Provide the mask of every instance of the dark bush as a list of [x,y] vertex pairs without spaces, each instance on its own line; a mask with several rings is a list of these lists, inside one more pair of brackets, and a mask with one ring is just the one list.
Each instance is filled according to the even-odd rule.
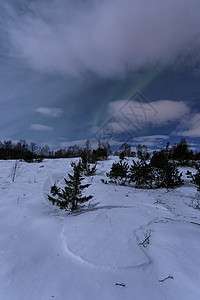
[[151,188],[153,187],[153,183],[155,178],[154,171],[151,165],[146,162],[147,161],[142,160],[137,162],[133,161],[133,164],[130,169],[129,180],[130,183],[134,183],[136,188]]
[[121,161],[117,163],[113,163],[113,164],[109,173],[107,173],[107,175],[110,179],[110,182],[113,183],[121,185],[125,185],[126,182],[128,178],[128,173],[129,167],[128,163],[124,162],[123,163],[121,159]]
[[197,191],[200,191],[200,166],[196,166],[196,172],[197,170],[196,174],[191,173],[193,172],[187,171],[186,176],[187,174],[187,177],[191,179],[191,183],[195,184],[197,187]]

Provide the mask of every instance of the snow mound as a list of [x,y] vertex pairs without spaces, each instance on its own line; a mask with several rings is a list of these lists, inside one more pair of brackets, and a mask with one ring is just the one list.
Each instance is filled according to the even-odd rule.
[[88,264],[105,268],[126,268],[137,267],[149,264],[150,261],[145,253],[141,249],[132,230],[127,230],[127,226],[118,226],[117,223],[113,223],[107,214],[100,212],[94,217],[90,215],[90,221],[87,215],[87,222],[76,223],[73,225],[65,226],[63,232],[63,238],[66,252],[74,258],[83,263],[88,263]]

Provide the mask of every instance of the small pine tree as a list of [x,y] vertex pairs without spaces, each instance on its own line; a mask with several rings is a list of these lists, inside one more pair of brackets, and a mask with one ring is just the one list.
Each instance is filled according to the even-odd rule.
[[182,178],[181,180],[182,173],[179,174],[179,172],[176,166],[175,162],[170,161],[169,159],[170,155],[169,144],[168,142],[165,148],[160,150],[161,151],[154,151],[150,163],[153,168],[154,168],[155,176],[155,188],[165,188],[169,189],[170,188],[174,188],[177,186],[181,186],[183,183]]
[[113,183],[121,185],[125,185],[126,182],[128,178],[128,173],[129,167],[128,163],[124,162],[123,163],[121,159],[120,162],[116,163],[113,163],[113,164],[109,173],[105,174],[111,179],[110,182]]
[[171,152],[171,157],[172,159],[177,161],[179,165],[184,166],[189,164],[190,160],[192,160],[194,158],[194,154],[192,150],[191,150],[189,145],[185,139],[181,139],[181,141],[177,144],[175,144],[172,148],[170,152]]
[[200,166],[196,166],[196,170],[197,170],[196,174],[193,174],[189,171],[188,170],[186,174],[187,176],[187,177],[191,179],[191,183],[195,184],[197,187],[197,191],[200,191]]
[[23,158],[24,161],[28,163],[33,163],[36,157],[37,156],[33,153],[27,151],[24,155]]
[[90,176],[94,175],[94,174],[96,171],[96,165],[98,164],[94,164],[92,167],[90,164],[86,164],[85,168],[84,169],[84,175],[86,176]]
[[169,153],[168,146],[169,148],[169,144],[168,142],[166,148],[162,149],[159,151],[154,151],[150,161],[152,167],[157,168],[163,168],[168,164],[169,158]]
[[110,144],[107,142],[103,142],[99,141],[98,146],[99,147],[95,150],[94,148],[91,155],[91,162],[95,163],[96,162],[100,160],[106,160],[111,152],[110,148]]
[[91,161],[88,156],[86,152],[83,152],[81,156],[81,161],[79,161],[79,163],[82,173],[86,176],[91,176],[96,172],[96,168],[97,164],[96,162],[92,167],[89,163]]
[[130,184],[131,182],[135,183],[135,187],[138,188],[152,188],[153,182],[155,178],[154,173],[154,171],[151,165],[146,162],[145,160],[142,160],[137,162],[133,161],[133,164],[130,169],[129,180]]
[[72,163],[73,171],[73,175],[69,174],[68,172],[69,180],[65,179],[64,177],[65,185],[63,189],[58,188],[55,184],[51,187],[51,192],[52,196],[48,195],[48,199],[55,205],[55,204],[61,208],[62,209],[68,210],[69,209],[73,211],[77,209],[78,207],[78,203],[83,203],[91,199],[94,196],[84,196],[82,195],[82,191],[86,188],[90,186],[90,184],[81,185],[81,181],[84,179],[81,175],[80,165]]
[[145,161],[149,159],[150,158],[150,154],[147,152],[147,148],[144,144],[143,147],[140,143],[136,148],[137,148],[137,157],[141,160]]
[[125,156],[125,152],[123,150],[121,153],[120,151],[119,158],[120,160],[124,160]]
[[163,188],[172,189],[179,186],[183,185],[183,180],[180,178],[182,177],[182,173],[179,173],[175,163],[168,161],[166,165],[161,168],[158,168],[155,170],[156,174],[155,187],[158,188]]
[[120,148],[120,152],[124,152],[124,156],[130,157],[131,155],[131,145],[126,143],[123,143]]

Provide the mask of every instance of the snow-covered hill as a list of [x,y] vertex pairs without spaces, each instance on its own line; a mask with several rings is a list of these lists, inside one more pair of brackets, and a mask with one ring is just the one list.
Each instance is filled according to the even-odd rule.
[[97,175],[85,179],[92,184],[85,192],[93,195],[93,199],[79,212],[72,214],[62,211],[51,205],[47,198],[51,185],[55,182],[62,182],[63,176],[67,176],[67,172],[71,171],[70,159],[46,160],[39,164],[22,163],[19,173],[13,183],[9,176],[14,161],[0,161],[0,300],[46,300],[50,299],[61,300],[118,300],[149,300],[200,300],[200,257],[200,211],[188,206],[197,195],[196,189],[184,175],[185,185],[172,191],[161,190],[139,190],[129,187],[102,184],[101,179],[105,177],[116,157],[98,164]]

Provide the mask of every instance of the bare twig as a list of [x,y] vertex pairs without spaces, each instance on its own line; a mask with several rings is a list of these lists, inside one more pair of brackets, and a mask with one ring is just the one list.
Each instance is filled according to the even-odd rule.
[[190,203],[189,204],[184,201],[185,204],[189,207],[191,207],[195,209],[200,210],[200,199],[192,199]]
[[11,177],[12,182],[14,182],[16,177],[18,176],[16,175],[19,175],[21,164],[20,162],[16,160],[12,168],[11,169],[10,177]]
[[147,230],[147,231],[144,235],[145,239],[144,237],[144,240],[143,240],[138,244],[141,245],[146,248],[149,244],[149,239],[151,235],[151,230]]
[[190,221],[192,222],[189,223],[196,225],[199,225],[200,227],[200,224],[195,222]]
[[123,283],[117,283],[114,285],[124,287],[127,286]]
[[159,199],[158,199],[153,203],[156,204],[166,204],[163,202]]
[[174,277],[169,275],[169,276],[161,280],[159,280],[159,282],[163,282],[168,279],[174,279]]

